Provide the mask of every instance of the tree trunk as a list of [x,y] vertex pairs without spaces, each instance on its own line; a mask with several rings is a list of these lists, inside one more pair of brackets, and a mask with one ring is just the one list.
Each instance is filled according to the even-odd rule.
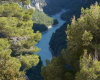
[[95,48],[94,59],[97,60],[98,60],[98,53],[97,48]]

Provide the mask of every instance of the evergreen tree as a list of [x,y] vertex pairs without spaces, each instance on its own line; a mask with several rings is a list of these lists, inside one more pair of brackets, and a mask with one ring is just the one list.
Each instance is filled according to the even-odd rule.
[[[76,20],[75,17],[75,15],[72,19],[71,25],[67,25],[67,32],[66,30],[67,38],[67,48],[66,50],[62,50],[63,57],[65,60],[65,62],[63,63],[61,58],[58,58],[52,59],[51,63],[47,61],[47,63],[48,63],[46,67],[42,67],[42,75],[44,78],[44,80],[75,80],[99,80],[100,78],[100,61],[99,63],[100,57],[100,34],[100,7],[96,1],[95,5],[91,5],[89,10],[88,7],[85,11],[82,7],[81,12],[82,14],[79,16],[81,17]],[[66,64],[70,65],[72,68],[73,69],[68,72],[64,66],[66,65],[64,64],[66,63]],[[80,57],[83,56],[83,57],[81,60]],[[59,69],[57,65],[61,66],[59,67]],[[56,79],[56,75],[58,75],[57,77]],[[65,71],[64,73],[62,72]],[[90,54],[91,52],[91,56]],[[60,71],[61,69],[61,73]],[[60,76],[59,74],[60,72]],[[61,67],[62,66],[64,67]]]
[[98,60],[94,60],[93,62],[91,55],[87,56],[86,53],[87,55],[87,50],[85,50],[85,56],[84,54],[83,58],[80,59],[80,70],[78,73],[77,71],[76,78],[75,80],[99,80],[100,78],[100,62]]
[[23,5],[29,5],[30,4],[30,0],[0,0],[1,5],[3,3],[7,3],[18,2],[22,2]]
[[[82,13],[79,19],[78,18],[76,22],[75,17],[72,19],[72,21],[71,25],[68,25],[67,28],[67,32],[66,30],[67,35],[67,39],[68,43],[67,44],[67,48],[66,52],[63,53],[66,55],[66,59],[68,58],[70,61],[68,61],[71,66],[75,69],[76,69],[76,71],[80,69],[75,65],[79,65],[79,61],[80,57],[84,52],[84,49],[87,49],[89,54],[90,53],[91,53],[93,58],[93,59],[97,59],[98,61],[100,58],[98,57],[100,57],[98,53],[99,53],[100,47],[99,49],[100,41],[99,43],[100,39],[100,35],[99,37],[100,31],[100,27],[98,26],[100,26],[99,22],[100,18],[100,7],[96,1],[95,5],[91,5],[90,9],[87,8],[85,11],[82,7]],[[67,55],[71,57],[71,59],[69,59],[69,57],[67,57]]]
[[21,65],[20,61],[16,58],[10,56],[11,52],[11,49],[9,49],[10,45],[8,40],[6,39],[1,38],[0,41],[1,42],[0,45],[0,79],[3,80],[17,80],[15,79],[21,80],[25,80],[25,76],[24,78],[25,73],[24,72],[20,72],[19,70],[21,66]]
[[[24,74],[25,76],[25,70],[37,65],[39,61],[39,56],[37,55],[33,55],[33,53],[35,53],[39,51],[40,49],[35,46],[40,39],[41,37],[41,33],[38,32],[34,33],[33,33],[34,31],[32,29],[33,23],[31,19],[31,15],[33,14],[34,10],[32,9],[24,10],[20,7],[19,7],[18,3],[14,3],[18,1],[6,0],[2,0],[1,2],[2,4],[0,6],[1,11],[0,12],[0,79],[3,80],[25,80]],[[31,0],[21,0],[21,1],[25,2]],[[21,67],[23,71],[19,71],[20,69]]]
[[[80,65],[80,56],[82,56],[84,52],[85,48],[87,50],[87,54],[88,56],[91,52],[92,61],[98,60],[96,61],[100,60],[100,54],[99,56],[100,50],[100,35],[99,37],[100,31],[100,21],[99,23],[100,17],[100,7],[96,1],[95,5],[91,5],[89,10],[88,7],[85,11],[82,7],[81,12],[82,14],[79,16],[81,17],[76,20],[74,16],[71,23],[71,25],[67,25],[67,32],[66,30],[67,38],[67,49],[62,51],[63,56],[67,64],[68,64],[73,68],[74,74],[73,76],[75,77],[75,74],[78,73],[76,72],[81,70]],[[76,78],[79,80],[81,79]],[[83,80],[85,80],[84,77]],[[86,80],[88,80],[87,78]]]
[[[72,80],[73,78],[71,74],[70,75],[70,70],[68,70],[66,69],[64,59],[60,56],[58,57],[56,57],[51,60],[51,62],[47,60],[46,61],[46,65],[48,66],[44,67],[46,66],[42,66],[41,70],[43,71],[41,73],[44,79],[45,80]],[[68,79],[68,77],[69,77],[69,78]]]

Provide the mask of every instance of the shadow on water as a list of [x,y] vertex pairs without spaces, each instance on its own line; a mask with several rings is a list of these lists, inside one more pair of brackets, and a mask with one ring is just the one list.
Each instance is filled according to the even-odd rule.
[[43,65],[46,66],[45,60],[47,59],[50,60],[52,59],[52,53],[49,48],[49,42],[53,33],[55,33],[55,31],[59,28],[61,28],[59,27],[65,23],[65,21],[61,20],[60,17],[61,14],[57,14],[51,17],[54,18],[58,20],[59,24],[57,26],[56,24],[54,28],[52,25],[50,29],[49,28],[47,32],[43,33],[42,32],[42,37],[38,44],[36,44],[37,47],[41,49],[38,53],[38,54],[41,58],[41,61],[43,61]]
[[33,23],[33,27],[31,28],[35,31],[34,32],[38,31],[43,32],[49,29],[43,24],[39,24]]
[[56,19],[54,19],[53,22],[52,26],[53,25],[59,24],[58,20]]

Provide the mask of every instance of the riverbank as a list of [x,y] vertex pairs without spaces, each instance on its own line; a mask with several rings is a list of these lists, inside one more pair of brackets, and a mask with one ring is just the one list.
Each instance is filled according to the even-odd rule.
[[60,15],[62,14],[58,14],[51,17],[54,18],[58,20],[59,24],[54,25],[50,26],[52,27],[47,30],[48,31],[42,32],[42,37],[38,44],[36,44],[37,47],[41,49],[38,53],[38,54],[41,58],[41,62],[42,61],[44,66],[46,66],[45,60],[49,59],[47,60],[51,61],[52,57],[52,50],[48,49],[51,47],[49,47],[49,43],[53,33],[55,33],[55,31],[59,28],[61,28],[59,27],[65,23],[65,21],[61,20]]
[[47,32],[47,31],[53,27],[57,26],[58,25],[59,25],[59,23],[55,25],[49,26],[47,30],[43,32],[41,32],[42,34]]
[[[52,49],[51,49],[49,45],[49,49],[52,53],[53,54],[54,53]],[[52,56],[53,58],[53,55]]]

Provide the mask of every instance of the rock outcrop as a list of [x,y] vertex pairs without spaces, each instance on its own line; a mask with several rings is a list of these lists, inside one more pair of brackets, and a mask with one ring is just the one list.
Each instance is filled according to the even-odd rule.
[[46,6],[46,1],[44,0],[31,0],[32,5],[37,9],[41,11],[43,11],[42,7]]

